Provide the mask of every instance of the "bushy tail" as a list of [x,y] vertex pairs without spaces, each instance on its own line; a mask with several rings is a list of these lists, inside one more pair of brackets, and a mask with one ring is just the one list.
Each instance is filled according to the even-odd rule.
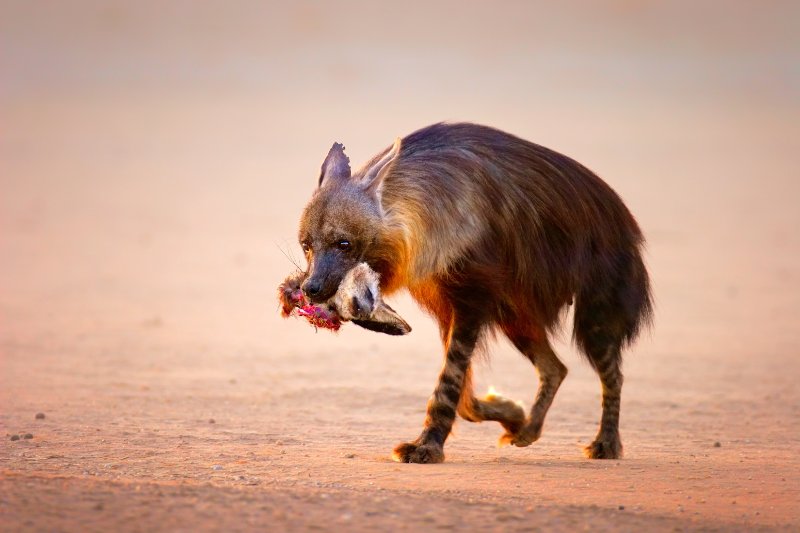
[[609,347],[615,347],[617,352],[634,341],[642,330],[650,326],[653,319],[653,303],[649,278],[638,243],[624,253],[602,258],[594,263],[592,274],[576,296],[573,335],[578,347],[592,362]]

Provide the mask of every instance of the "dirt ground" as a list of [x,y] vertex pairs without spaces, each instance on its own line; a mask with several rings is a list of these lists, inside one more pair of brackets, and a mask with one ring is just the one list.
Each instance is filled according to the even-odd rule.
[[[395,530],[800,530],[800,184],[796,170],[800,135],[798,8],[791,3],[757,7],[688,3],[657,5],[611,2],[572,8],[463,2],[400,8],[352,3],[272,5],[264,2],[112,5],[89,2],[0,2],[0,432],[0,531]],[[440,119],[484,122],[569,154],[594,169],[621,194],[644,228],[657,303],[656,326],[626,356],[622,412],[623,460],[589,461],[580,452],[595,434],[600,413],[599,382],[570,344],[567,326],[555,345],[571,371],[552,407],[541,440],[528,448],[498,448],[499,425],[458,422],[441,465],[404,465],[390,461],[392,446],[417,436],[442,358],[435,327],[405,294],[390,301],[415,329],[400,339],[345,326],[336,336],[279,316],[273,290],[300,256],[295,236],[297,221],[331,141],[343,141],[356,165],[401,135]],[[536,372],[501,339],[478,365],[478,390],[491,386],[530,405],[535,393]]]

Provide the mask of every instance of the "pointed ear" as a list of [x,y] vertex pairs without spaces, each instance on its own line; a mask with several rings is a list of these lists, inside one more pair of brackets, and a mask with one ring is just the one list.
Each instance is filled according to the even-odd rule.
[[334,143],[329,152],[322,165],[318,185],[321,186],[324,180],[340,180],[349,179],[351,175],[351,171],[349,163],[349,159],[344,152],[344,146],[340,143]]
[[378,193],[379,192],[384,178],[391,170],[398,158],[400,152],[402,140],[398,137],[389,151],[379,160],[368,169],[364,175],[363,182],[368,190]]

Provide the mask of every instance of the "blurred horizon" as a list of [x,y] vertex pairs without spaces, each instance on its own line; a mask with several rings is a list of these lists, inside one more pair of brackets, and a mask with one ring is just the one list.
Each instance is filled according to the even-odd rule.
[[[795,328],[800,282],[796,164],[800,118],[800,56],[798,3],[694,2],[507,3],[459,2],[394,4],[345,2],[335,4],[258,2],[4,2],[0,2],[0,148],[1,172],[0,246],[5,257],[0,285],[6,336],[24,338],[24,331],[103,331],[157,318],[172,326],[163,335],[224,341],[236,338],[258,346],[291,327],[272,313],[274,287],[292,267],[279,248],[299,257],[295,234],[300,213],[312,191],[322,158],[333,141],[343,142],[354,165],[359,165],[396,137],[441,120],[482,122],[567,154],[596,171],[621,194],[645,231],[657,302],[656,330],[636,351],[711,353],[728,350],[795,350],[800,342]],[[406,300],[400,306],[427,344],[435,338],[433,326]],[[334,342],[371,345],[379,341],[353,330]],[[331,340],[318,334],[309,342],[320,350]],[[36,317],[43,310],[53,321],[41,324]]]

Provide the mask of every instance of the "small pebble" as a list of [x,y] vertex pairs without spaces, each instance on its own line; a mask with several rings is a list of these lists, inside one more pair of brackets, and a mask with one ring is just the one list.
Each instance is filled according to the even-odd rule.
[[15,441],[20,440],[20,436],[16,434],[12,435],[11,435],[10,439],[11,441]]
[[625,508],[625,506],[623,505],[619,505],[618,508],[620,510],[624,510]]
[[45,419],[45,414],[40,412],[35,415],[35,419]]
[[347,454],[343,457],[350,459],[355,458],[355,454],[351,453]]
[[212,468],[213,470],[218,471],[223,470],[223,467],[220,465],[213,465]]
[[716,448],[720,448],[721,447],[721,443],[719,441],[715,441],[713,446]]
[[23,438],[26,439],[32,439],[33,437],[34,436],[30,433],[26,433]]
[[215,419],[211,418],[208,421],[209,424],[215,424]]

